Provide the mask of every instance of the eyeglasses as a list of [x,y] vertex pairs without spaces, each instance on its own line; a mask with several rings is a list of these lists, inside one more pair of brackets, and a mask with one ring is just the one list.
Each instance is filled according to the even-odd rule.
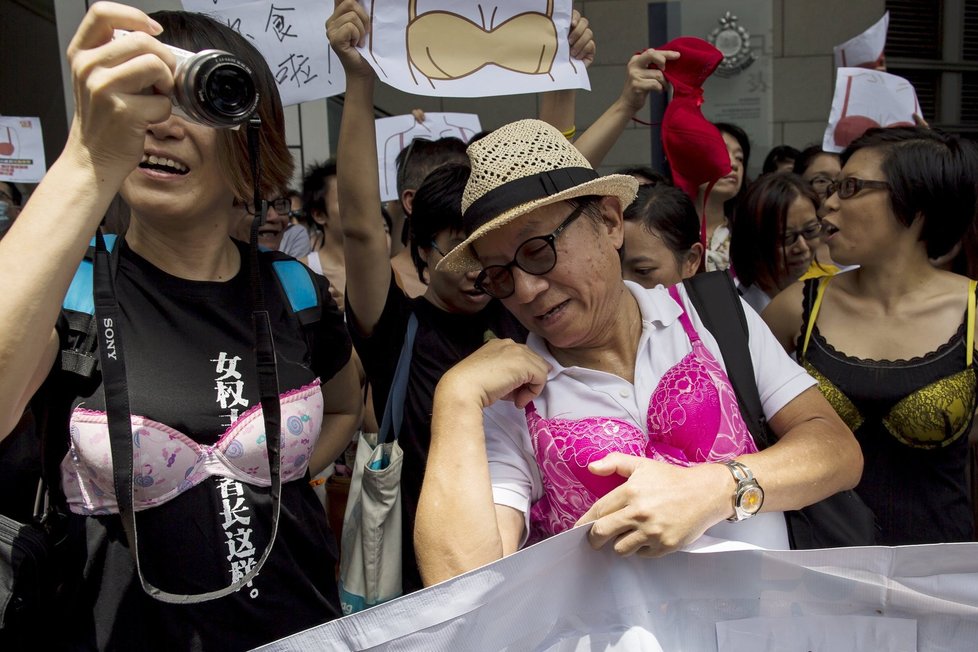
[[866,188],[875,189],[889,189],[889,185],[887,182],[874,180],[865,180],[854,177],[845,177],[840,181],[831,183],[827,186],[826,193],[826,199],[837,192],[840,199],[847,199],[852,197]]
[[826,193],[827,188],[833,183],[833,179],[824,175],[817,175],[808,181],[810,186],[823,198],[827,196]]
[[[279,215],[287,216],[291,211],[291,200],[288,198],[281,197],[267,201],[268,207],[275,210]],[[252,214],[256,214],[256,207],[251,203],[246,203],[247,210]]]
[[807,241],[811,241],[820,237],[822,233],[822,225],[817,221],[807,225],[801,229],[796,231],[786,231],[783,236],[782,241],[784,247],[791,247],[797,242],[799,238],[803,238]]
[[495,299],[506,299],[515,292],[515,281],[512,271],[514,265],[527,273],[538,276],[548,273],[555,267],[557,257],[555,241],[562,231],[581,215],[587,204],[581,204],[549,235],[529,238],[519,246],[512,261],[504,265],[492,265],[483,269],[475,280],[475,287]]

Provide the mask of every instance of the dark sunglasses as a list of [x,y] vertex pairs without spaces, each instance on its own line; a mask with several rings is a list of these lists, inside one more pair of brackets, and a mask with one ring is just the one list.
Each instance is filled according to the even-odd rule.
[[532,237],[520,244],[512,261],[504,265],[492,265],[484,268],[475,280],[475,287],[495,299],[506,299],[515,292],[515,281],[512,270],[513,265],[529,274],[539,276],[548,273],[555,267],[557,258],[555,241],[559,234],[581,215],[588,204],[581,204],[549,235]]
[[883,181],[869,180],[865,180],[854,177],[845,177],[841,181],[829,183],[826,189],[826,199],[837,192],[840,199],[847,199],[852,197],[866,188],[875,189],[889,189],[889,184]]

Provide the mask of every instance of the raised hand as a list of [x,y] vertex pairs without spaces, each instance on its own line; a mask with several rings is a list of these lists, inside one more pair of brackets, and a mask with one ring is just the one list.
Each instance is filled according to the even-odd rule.
[[581,60],[586,67],[593,63],[596,50],[596,45],[593,33],[589,26],[589,21],[584,17],[575,9],[572,13],[568,38],[568,44],[570,48],[570,56],[575,59]]
[[[152,35],[162,33],[162,27],[138,9],[110,2],[96,2],[85,15],[68,48],[67,54],[72,74],[75,107],[73,121],[66,150],[80,164],[94,167],[99,173],[99,178],[119,182],[137,166],[142,155],[148,125],[165,121],[170,116],[171,106],[169,98],[173,85],[174,55]],[[126,36],[113,39],[115,29],[131,31]]]
[[333,14],[327,19],[326,30],[331,47],[340,60],[348,77],[355,76],[374,77],[373,70],[360,54],[356,48],[364,45],[370,28],[370,19],[365,9],[355,0],[343,0],[336,4]]
[[662,92],[665,88],[666,82],[662,71],[666,68],[668,62],[679,58],[681,53],[668,50],[656,50],[650,48],[632,56],[627,66],[627,75],[621,99],[634,113],[643,108],[651,91]]

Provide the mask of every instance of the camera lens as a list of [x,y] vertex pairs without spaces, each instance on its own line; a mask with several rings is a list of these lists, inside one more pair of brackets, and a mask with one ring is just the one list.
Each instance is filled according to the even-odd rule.
[[233,116],[238,115],[250,108],[256,95],[253,81],[240,67],[229,64],[220,64],[207,76],[205,91],[210,103],[217,112]]
[[193,119],[203,124],[217,128],[234,126],[245,122],[258,106],[259,97],[251,69],[231,54],[215,50],[204,50],[190,58],[178,73],[176,97],[181,108]]

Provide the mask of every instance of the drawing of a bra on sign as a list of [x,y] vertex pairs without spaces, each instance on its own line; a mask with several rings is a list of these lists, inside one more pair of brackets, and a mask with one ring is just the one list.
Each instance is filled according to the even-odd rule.
[[[856,74],[848,77],[841,115],[835,127],[833,138],[836,145],[843,148],[872,128],[914,126],[913,121],[902,117],[904,108],[911,104],[908,100],[912,97],[912,113],[920,113],[919,105],[912,85],[904,80],[899,85],[882,88],[887,86],[884,80],[876,74]],[[888,106],[890,113],[881,113],[881,100],[880,91],[884,91],[894,100],[895,104]],[[866,113],[881,116],[880,120],[869,117]],[[859,98],[863,95],[867,96],[863,102]]]
[[18,147],[18,138],[16,129],[12,129],[11,127],[3,127],[0,133],[0,156],[12,156]]
[[494,8],[487,21],[482,5],[478,5],[481,25],[463,16],[445,10],[436,10],[417,14],[417,0],[408,0],[409,19],[406,31],[408,66],[415,84],[419,83],[413,71],[417,69],[434,88],[433,80],[451,80],[463,78],[491,65],[528,75],[550,74],[558,47],[557,29],[553,21],[553,0],[546,0],[546,13],[527,11],[508,18],[497,25],[495,21],[498,8]]

